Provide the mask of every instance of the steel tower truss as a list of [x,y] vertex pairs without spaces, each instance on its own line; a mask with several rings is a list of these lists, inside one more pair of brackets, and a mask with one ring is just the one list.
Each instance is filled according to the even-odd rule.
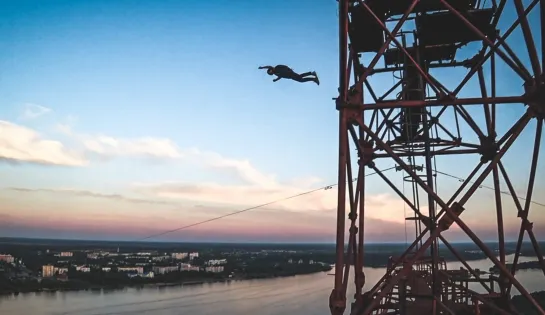
[[[514,276],[524,235],[528,235],[545,275],[545,261],[528,217],[533,195],[545,111],[544,46],[545,0],[475,0],[339,0],[340,89],[336,104],[339,113],[339,148],[337,236],[335,285],[330,297],[330,308],[333,315],[345,313],[350,265],[354,266],[355,298],[351,306],[352,314],[516,314],[510,303],[511,288],[515,287],[541,315],[545,312]],[[367,167],[377,173],[412,210],[416,229],[415,239],[402,255],[390,260],[386,273],[371,289],[364,292],[364,286],[365,174]],[[468,201],[489,175],[493,178],[499,252],[499,256],[482,241],[463,220],[461,214],[477,210],[464,208]],[[525,200],[521,203],[501,159],[524,130],[535,125],[534,142],[529,178]],[[451,155],[478,155],[481,160],[452,196],[439,196],[435,188],[433,160]],[[451,245],[443,234],[454,222],[499,269],[500,275],[494,280],[481,278]],[[506,265],[502,197],[502,183],[516,206],[520,228],[515,258],[511,269]],[[381,159],[394,160],[398,170],[405,172],[405,180],[424,193],[426,214],[412,195],[408,196],[374,164]],[[514,72],[510,80],[521,79],[520,92],[501,96],[497,88],[497,71],[500,60]],[[497,134],[499,128],[497,114],[501,106],[516,106],[520,113],[505,133]],[[437,251],[440,242],[465,265],[465,270],[449,271]],[[384,94],[377,94],[372,78],[387,73],[396,80]],[[506,41],[516,30],[520,30],[524,41],[524,58],[519,57]],[[453,83],[453,79],[440,81],[438,73],[453,71],[455,67],[466,70],[465,78]],[[487,293],[479,293],[467,288],[468,281],[480,282]],[[471,45],[476,48],[466,60],[459,60],[456,53],[463,49],[470,50]],[[540,26],[530,26],[529,15],[532,11],[540,16]],[[461,137],[459,126],[464,121],[474,135]],[[512,17],[510,24],[500,29],[500,17],[509,13]],[[469,113],[479,107],[484,124],[479,125],[474,114]],[[535,35],[541,37],[541,54],[536,47]],[[449,115],[456,124],[444,124]],[[352,164],[357,159],[358,170],[352,170]],[[351,156],[351,143],[358,156]],[[348,234],[348,245],[345,249],[345,238]],[[381,68],[377,67],[380,61],[385,65]],[[463,89],[473,84],[474,88]]]

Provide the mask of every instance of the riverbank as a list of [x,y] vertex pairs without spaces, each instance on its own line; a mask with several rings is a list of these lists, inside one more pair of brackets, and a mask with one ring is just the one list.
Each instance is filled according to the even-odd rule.
[[[120,285],[107,285],[101,286],[91,285],[87,287],[60,287],[52,288],[48,287],[33,289],[27,289],[23,288],[16,290],[4,290],[0,291],[0,295],[7,295],[25,293],[52,292],[88,291],[93,291],[108,290],[106,291],[122,290],[128,288],[157,288],[164,287],[183,286],[200,285],[210,283],[215,283],[235,281],[239,281],[241,280],[224,279],[218,280],[204,279],[206,280],[163,283],[128,284]],[[68,284],[69,280],[62,283]]]
[[119,283],[104,285],[94,284],[83,281],[79,279],[71,280],[66,280],[44,279],[40,282],[36,280],[32,280],[18,283],[17,287],[0,289],[0,295],[17,295],[21,293],[46,292],[59,292],[80,291],[121,290],[128,288],[159,288],[163,287],[188,286],[236,281],[240,281],[262,279],[285,278],[300,275],[305,275],[323,272],[327,272],[333,269],[329,266],[322,266],[314,269],[305,269],[294,272],[295,271],[269,273],[257,272],[249,274],[238,274],[221,276],[217,275],[210,275],[210,278],[194,278],[190,280],[170,281],[152,282],[154,279],[129,279],[135,281],[126,283]]
[[[516,271],[523,270],[541,270],[542,267],[539,261],[529,261],[525,262],[519,262],[516,267]],[[500,269],[495,266],[489,267],[489,271],[493,273],[498,274],[500,273]],[[509,263],[506,264],[507,269],[512,269],[513,264]]]

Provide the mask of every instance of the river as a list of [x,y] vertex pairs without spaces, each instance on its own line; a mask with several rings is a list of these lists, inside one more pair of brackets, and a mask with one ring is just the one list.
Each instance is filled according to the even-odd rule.
[[[292,315],[296,313],[310,315],[329,314],[328,299],[333,283],[333,276],[322,273],[317,274],[273,279],[238,281],[187,286],[136,289],[132,288],[107,292],[101,291],[53,292],[31,293],[0,297],[0,314],[19,315],[33,314],[70,315],[150,314],[164,315],[181,314],[204,315],[211,314],[234,315],[249,314],[272,315]],[[530,292],[545,290],[544,276],[541,271],[529,270],[517,272],[517,277]],[[372,286],[385,272],[385,268],[366,268],[367,287]],[[473,267],[487,270],[492,264],[487,260],[469,262]],[[449,263],[449,268],[458,268],[461,263]],[[353,295],[352,290],[348,296],[350,301]],[[521,261],[532,260],[524,257]]]

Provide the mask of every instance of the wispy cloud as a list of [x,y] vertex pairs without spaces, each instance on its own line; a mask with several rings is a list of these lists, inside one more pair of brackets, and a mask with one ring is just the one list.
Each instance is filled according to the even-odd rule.
[[49,108],[36,104],[31,103],[28,103],[24,104],[24,109],[21,118],[26,120],[35,119],[46,114],[50,113],[52,110]]
[[128,157],[148,157],[166,159],[179,159],[186,156],[186,152],[178,147],[171,139],[165,138],[160,138],[148,136],[143,137],[131,138],[116,137],[111,135],[99,134],[92,135],[79,133],[73,130],[72,124],[58,124],[57,130],[70,137],[80,144],[84,151],[93,155],[105,158]]
[[134,139],[126,139],[100,135],[95,137],[87,137],[82,139],[82,143],[87,151],[106,157],[139,156],[146,156],[159,158],[176,159],[180,158],[184,156],[180,149],[170,140],[150,137],[145,137]]
[[87,160],[80,154],[73,150],[68,149],[60,142],[42,138],[39,133],[31,129],[6,121],[0,121],[0,159],[7,161],[51,165],[82,166],[87,164]]
[[[96,156],[106,159],[128,157],[145,157],[166,160],[174,160],[189,163],[224,172],[234,176],[248,184],[273,188],[278,186],[276,178],[273,174],[266,174],[258,170],[246,159],[237,159],[229,158],[217,153],[196,148],[180,148],[173,140],[166,138],[151,137],[151,136],[132,138],[125,138],[101,134],[97,135],[81,134],[74,131],[70,125],[65,124],[57,126],[57,130],[72,138],[81,145],[84,151],[88,153],[89,158]],[[321,180],[314,176],[310,181],[307,179],[300,179],[307,183],[315,183]]]
[[107,135],[88,135],[76,134],[72,132],[72,136],[82,144],[86,152],[106,159],[128,157],[140,157],[153,158],[163,160],[170,160],[197,165],[207,168],[221,171],[234,176],[247,183],[254,185],[273,187],[277,185],[275,176],[271,174],[265,174],[259,171],[247,159],[234,159],[223,156],[217,153],[196,148],[180,148],[172,139],[146,136],[137,138],[124,138]]
[[[217,153],[196,148],[180,148],[172,139],[148,136],[131,138],[117,137],[112,135],[98,134],[85,134],[79,133],[73,129],[73,119],[66,124],[58,124],[56,130],[72,139],[70,148],[58,140],[45,139],[35,130],[6,121],[0,121],[0,159],[13,162],[22,162],[49,165],[83,166],[91,162],[102,161],[117,158],[147,158],[163,160],[170,160],[194,165],[227,173],[251,185],[273,188],[279,186],[274,175],[260,172],[247,159],[232,159]],[[311,181],[316,182],[315,178]]]
[[247,160],[240,160],[227,158],[221,155],[216,153],[193,150],[193,154],[194,154],[209,167],[230,172],[245,182],[253,185],[257,185],[263,187],[271,187],[269,188],[277,187],[276,177],[272,174],[266,174],[258,170]]
[[26,193],[40,193],[38,192],[52,193],[70,195],[83,197],[87,197],[105,199],[109,200],[140,204],[165,205],[172,206],[180,204],[176,202],[147,199],[132,198],[124,196],[119,194],[105,194],[84,190],[60,189],[34,189],[14,187],[7,188],[7,190]]

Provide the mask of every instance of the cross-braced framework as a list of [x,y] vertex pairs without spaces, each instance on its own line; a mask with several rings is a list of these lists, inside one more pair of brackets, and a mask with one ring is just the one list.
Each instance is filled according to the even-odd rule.
[[[514,276],[524,236],[529,238],[545,275],[545,263],[529,218],[545,114],[544,46],[545,0],[396,0],[339,0],[340,89],[336,104],[339,114],[338,216],[335,285],[330,297],[330,312],[335,315],[345,312],[350,265],[354,265],[355,299],[351,306],[352,314],[517,314],[510,302],[512,287],[516,288],[541,315],[545,313],[529,292]],[[367,167],[377,173],[415,214],[405,219],[415,223],[415,239],[400,257],[391,258],[385,275],[365,293],[364,251],[366,183],[365,174]],[[489,220],[497,222],[498,254],[483,242],[462,218],[469,213],[481,211],[469,207],[470,198],[488,177],[493,178],[494,198],[489,203],[497,215]],[[518,197],[502,158],[524,130],[535,129],[528,132],[535,139],[525,152],[516,152],[522,156],[531,156],[525,199]],[[453,223],[478,246],[500,272],[498,277],[485,278],[472,268],[446,239]],[[475,156],[477,164],[452,195],[442,196],[437,192],[437,159],[451,159],[455,155],[463,157]],[[506,265],[504,217],[521,221],[512,268]],[[389,160],[395,162],[398,170],[404,172],[404,181],[413,186],[410,196],[375,166],[376,161]],[[449,271],[438,250],[441,242],[466,268]],[[506,190],[518,213],[508,212],[501,195]],[[485,291],[470,290],[468,282],[479,282]],[[514,49],[510,44],[515,32],[521,32]],[[393,80],[392,85],[379,94],[378,90]],[[541,40],[541,54],[534,43]],[[351,143],[358,157],[351,156]],[[351,168],[357,159],[357,171]],[[348,245],[345,249],[345,237],[348,233]],[[538,17],[534,24],[530,16]]]

